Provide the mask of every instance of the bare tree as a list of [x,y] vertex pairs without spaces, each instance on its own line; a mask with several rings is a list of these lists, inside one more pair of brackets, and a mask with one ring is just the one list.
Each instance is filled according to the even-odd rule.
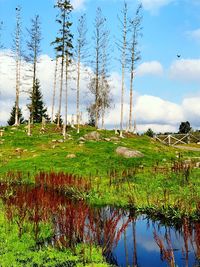
[[125,81],[125,72],[127,61],[127,44],[128,22],[128,17],[127,12],[128,14],[127,4],[125,1],[124,4],[122,12],[122,16],[123,18],[118,17],[120,23],[122,35],[122,39],[119,43],[118,46],[121,53],[121,57],[120,61],[121,65],[122,75],[121,80],[122,78],[121,91],[121,109],[120,128],[120,137],[122,137],[123,127],[123,121],[124,103],[124,99]]
[[84,14],[79,18],[77,30],[77,38],[75,50],[75,58],[77,66],[77,73],[76,84],[77,90],[76,109],[76,117],[77,129],[77,133],[79,133],[80,121],[80,89],[81,69],[81,63],[84,63],[86,59],[88,56],[86,49],[87,49],[87,45],[86,36],[87,32],[86,19],[86,15]]
[[[27,57],[26,58],[29,63],[31,63],[31,69],[32,89],[30,95],[32,96],[36,95],[35,94],[34,90],[37,78],[37,66],[39,59],[39,58],[41,51],[40,47],[41,43],[41,25],[39,17],[39,15],[37,15],[32,19],[31,20],[31,28],[29,29],[27,29],[29,36],[30,39],[27,41],[27,45],[29,53]],[[31,123],[33,123],[33,115],[34,111],[33,108],[34,104],[33,102],[35,101],[33,97],[31,97],[32,100],[30,105],[30,109]]]
[[110,56],[109,49],[109,33],[107,30],[107,34],[105,34],[103,49],[102,58],[102,67],[100,85],[100,95],[101,95],[100,99],[102,100],[101,109],[102,124],[101,128],[104,129],[105,127],[105,117],[106,111],[109,107],[110,108],[111,101],[111,97],[109,79],[110,77],[108,72],[109,60],[110,59],[109,54]]
[[[129,131],[133,131],[132,126],[133,128],[132,108],[133,110],[133,84],[136,66],[136,64],[141,57],[141,54],[139,50],[138,49],[138,40],[140,36],[141,38],[141,34],[142,26],[141,28],[142,17],[141,13],[142,9],[142,4],[139,4],[136,11],[135,16],[131,21],[130,19],[130,27],[131,37],[129,51],[129,60],[130,74],[130,101],[129,120]],[[133,127],[136,128],[136,125]]]
[[55,63],[54,78],[53,89],[52,104],[51,120],[51,123],[53,123],[54,119],[54,115],[55,101],[56,93],[57,81],[58,65],[58,58],[56,53]]
[[16,72],[16,87],[15,106],[15,121],[14,125],[17,126],[19,125],[19,104],[20,86],[20,80],[21,68],[22,52],[22,48],[21,44],[22,40],[21,41],[22,36],[21,15],[21,7],[17,6],[19,7],[16,7],[16,25],[14,37],[13,43],[14,41],[13,50],[15,60]]
[[101,92],[101,83],[103,59],[103,55],[105,47],[106,39],[108,35],[108,32],[105,26],[106,26],[106,19],[103,17],[102,12],[100,8],[97,8],[95,21],[94,26],[95,27],[94,32],[93,38],[94,42],[95,58],[93,62],[92,61],[94,71],[94,75],[92,78],[89,86],[90,90],[95,97],[95,127],[98,128],[98,123],[100,115],[100,111],[102,106]]

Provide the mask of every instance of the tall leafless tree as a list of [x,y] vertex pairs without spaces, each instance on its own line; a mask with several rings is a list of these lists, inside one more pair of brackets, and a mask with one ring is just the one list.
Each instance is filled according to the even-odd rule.
[[51,119],[51,123],[53,123],[54,119],[54,114],[55,104],[56,90],[57,84],[58,68],[58,59],[57,54],[56,52],[55,64],[54,77],[53,88],[52,103]]
[[84,14],[79,18],[77,30],[77,38],[75,50],[75,59],[77,67],[77,75],[76,82],[77,93],[76,106],[76,117],[77,129],[77,133],[79,133],[80,119],[80,90],[81,70],[81,64],[84,64],[88,56],[87,49],[87,43],[86,38],[87,30],[86,19],[86,15]]
[[21,69],[22,51],[22,35],[21,16],[21,7],[17,6],[19,7],[16,7],[16,25],[13,43],[13,51],[15,60],[16,74],[16,87],[15,106],[15,121],[14,125],[17,126],[19,125],[19,115],[18,117],[19,111],[19,105],[20,87],[20,79]]
[[[36,15],[31,21],[31,28],[27,30],[29,36],[29,40],[27,42],[28,54],[26,58],[27,58],[27,60],[31,65],[31,73],[32,85],[32,89],[30,93],[30,95],[32,96],[36,95],[34,91],[37,78],[37,66],[39,61],[39,57],[41,52],[40,45],[41,47],[41,25],[39,15]],[[32,102],[30,105],[31,122],[33,123],[33,117],[34,109],[33,111],[34,103],[34,97],[31,97],[32,100]]]
[[106,28],[106,21],[105,17],[103,17],[102,13],[101,8],[97,8],[94,26],[95,27],[94,32],[93,38],[94,42],[94,53],[95,51],[94,57],[94,61],[92,62],[94,75],[91,80],[89,87],[91,92],[94,94],[95,100],[95,104],[90,107],[93,107],[92,110],[95,108],[95,127],[98,128],[98,123],[100,115],[100,111],[102,106],[101,89],[101,84],[102,86],[101,80],[102,74],[103,58],[103,54],[105,50],[105,44],[108,37],[108,32]]
[[127,66],[127,42],[128,24],[128,11],[127,4],[125,1],[124,4],[121,14],[122,12],[122,19],[119,17],[118,17],[121,29],[122,36],[122,40],[119,41],[118,46],[121,53],[121,59],[120,59],[122,75],[121,78],[121,105],[120,124],[120,137],[122,137],[123,127],[124,108],[124,100],[125,82],[125,70]]
[[110,76],[108,70],[109,62],[110,58],[109,39],[109,33],[107,30],[107,34],[105,34],[103,49],[102,56],[102,68],[101,72],[100,89],[100,98],[102,103],[101,106],[101,112],[102,124],[101,128],[104,129],[105,127],[105,118],[106,112],[110,106],[111,102],[111,96],[109,80]]
[[[141,57],[140,49],[139,51],[138,47],[138,40],[141,35],[142,25],[141,27],[142,17],[141,13],[142,9],[142,4],[139,4],[136,11],[135,16],[133,19],[130,19],[130,27],[131,37],[129,49],[129,60],[128,60],[130,72],[130,100],[129,119],[129,131],[133,131],[133,115],[132,117],[133,107],[133,84],[135,73],[136,68],[136,64]],[[135,128],[136,128],[136,124],[134,127]]]

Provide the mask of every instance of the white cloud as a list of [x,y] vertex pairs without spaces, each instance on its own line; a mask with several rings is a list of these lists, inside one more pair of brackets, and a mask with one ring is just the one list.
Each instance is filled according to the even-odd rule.
[[189,97],[184,99],[182,105],[183,110],[184,114],[184,117],[191,123],[193,127],[199,128],[200,126],[200,94],[194,97]]
[[169,70],[170,78],[177,80],[186,81],[200,81],[200,59],[180,59],[182,60],[178,60],[174,61],[170,67],[170,72]]
[[197,29],[192,31],[187,31],[186,34],[189,38],[198,42],[200,42],[200,28]]
[[[147,95],[143,95],[141,96],[137,96],[133,110],[134,116],[137,122],[137,129],[140,131],[144,131],[151,127],[155,131],[176,131],[177,128],[181,121],[185,120],[183,112],[182,106],[162,99],[158,97]],[[120,101],[115,106],[115,108],[111,111],[106,119],[106,125],[112,125],[112,127],[118,126],[120,122],[119,111],[120,113]],[[124,126],[125,128],[128,121],[129,116],[129,112],[128,95],[124,105]]]
[[153,13],[157,13],[159,9],[175,1],[176,0],[141,0],[141,1],[143,5],[144,9],[148,10]]
[[153,75],[158,76],[162,75],[164,71],[163,72],[163,67],[160,62],[156,61],[152,61],[148,62],[145,62],[138,66],[137,70],[136,71],[138,76]]
[[87,0],[72,0],[71,3],[73,7],[75,10],[78,9],[82,9],[83,8],[86,1]]
[[[181,121],[190,121],[193,127],[200,127],[200,111],[199,107],[200,99],[200,93],[191,97],[185,97],[180,105],[155,96],[145,95],[139,95],[135,91],[134,98],[134,105],[133,114],[135,115],[139,131],[143,131],[150,127],[155,131],[160,131],[164,132],[169,131],[176,131]],[[5,124],[8,119],[10,112],[15,100],[15,72],[14,61],[9,54],[8,51],[0,52],[0,62],[1,66],[0,77],[0,124]],[[55,62],[52,61],[50,57],[46,55],[42,55],[38,67],[38,75],[41,85],[41,89],[44,97],[44,101],[48,108],[50,116],[51,109],[54,69]],[[119,126],[120,118],[120,110],[121,106],[120,102],[121,96],[121,79],[119,73],[116,72],[111,74],[111,88],[113,99],[112,109],[109,112],[105,121],[108,128],[112,127]],[[92,98],[88,92],[88,75],[83,71],[84,67],[82,65],[81,94],[81,109],[84,113],[84,120],[87,121],[86,109]],[[69,84],[69,97],[68,102],[69,114],[75,114],[76,110],[75,101],[76,103],[76,84],[74,79]],[[124,128],[128,122],[129,112],[129,91],[125,89],[124,110]],[[27,111],[28,95],[25,93],[21,93],[20,100],[20,106],[23,108],[23,112],[26,117]],[[56,94],[56,104],[55,111],[57,111],[58,103],[59,79]],[[22,77],[26,74],[25,70],[29,67],[24,63],[24,69],[22,72]],[[65,100],[63,99],[62,110],[64,114],[64,108]],[[23,85],[24,90],[28,88],[27,85]],[[63,92],[63,96],[65,96],[65,89]]]

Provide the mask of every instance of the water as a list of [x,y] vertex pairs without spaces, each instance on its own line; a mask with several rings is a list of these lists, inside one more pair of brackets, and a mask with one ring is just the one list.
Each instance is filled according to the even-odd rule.
[[4,204],[6,215],[8,220],[14,220],[19,225],[19,238],[23,233],[27,221],[33,223],[33,233],[36,240],[41,244],[41,240],[39,240],[40,232],[41,231],[39,226],[41,222],[48,222],[52,225],[53,233],[50,239],[42,241],[42,245],[49,244],[55,246],[58,242],[64,246],[73,248],[78,242],[85,242],[91,244],[101,245],[108,262],[116,266],[160,267],[165,266],[200,266],[198,259],[200,256],[200,223],[191,224],[187,219],[181,225],[174,227],[165,225],[158,221],[153,221],[144,215],[136,216],[132,210],[115,209],[111,207],[97,208],[93,208],[87,205],[83,200],[78,201],[68,198],[53,188],[50,189],[44,186],[31,187],[25,186],[8,186],[2,183],[0,186],[0,196]]

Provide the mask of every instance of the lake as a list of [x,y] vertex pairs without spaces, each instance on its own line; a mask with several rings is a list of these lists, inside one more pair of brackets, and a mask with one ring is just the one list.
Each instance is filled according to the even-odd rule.
[[[50,188],[43,185],[34,186],[16,185],[11,185],[0,183],[0,196],[4,205],[5,215],[8,221],[12,221],[18,225],[19,239],[25,230],[27,221],[33,225],[33,233],[34,237],[37,241],[38,246],[61,246],[73,248],[76,244],[83,242],[92,245],[100,245],[108,262],[115,266],[134,266],[147,267],[151,266],[155,267],[168,266],[200,266],[200,234],[200,222],[190,223],[186,218],[181,225],[170,225],[160,221],[153,220],[144,215],[136,215],[133,209],[127,210],[110,207],[91,207],[83,200],[76,200],[67,196],[54,188]],[[52,233],[50,237],[45,240],[40,240],[41,222],[49,223],[52,229]]]

